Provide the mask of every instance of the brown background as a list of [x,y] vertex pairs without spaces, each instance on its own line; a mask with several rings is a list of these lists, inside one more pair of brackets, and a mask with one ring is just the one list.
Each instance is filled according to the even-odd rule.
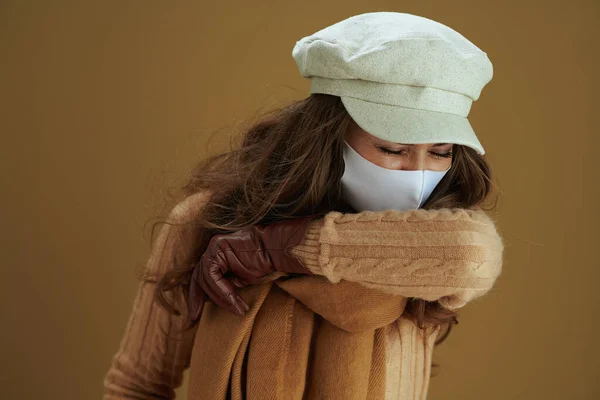
[[[135,270],[149,253],[147,219],[163,211],[166,189],[178,185],[188,168],[208,151],[224,148],[237,125],[257,112],[308,95],[308,80],[301,78],[291,55],[295,41],[341,19],[368,11],[400,11],[425,16],[453,27],[487,52],[494,65],[494,78],[474,104],[469,118],[485,147],[503,194],[497,213],[498,227],[507,241],[504,271],[493,291],[462,310],[459,324],[433,358],[442,365],[439,376],[432,379],[429,399],[600,399],[598,325],[600,301],[598,182],[598,75],[599,3],[595,1],[544,2],[528,1],[315,1],[293,2],[271,1],[186,2],[178,1],[0,1],[0,79],[2,223],[2,397],[8,399],[99,399],[102,380],[123,333],[137,285]],[[220,130],[214,143],[206,150],[208,134]]]

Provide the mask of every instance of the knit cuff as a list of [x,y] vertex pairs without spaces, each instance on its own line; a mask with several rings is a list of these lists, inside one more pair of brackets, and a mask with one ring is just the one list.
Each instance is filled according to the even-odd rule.
[[324,218],[320,218],[309,221],[303,240],[298,245],[294,246],[289,249],[289,254],[296,258],[308,269],[315,275],[323,275],[323,271],[319,261],[320,257],[320,237],[324,222]]

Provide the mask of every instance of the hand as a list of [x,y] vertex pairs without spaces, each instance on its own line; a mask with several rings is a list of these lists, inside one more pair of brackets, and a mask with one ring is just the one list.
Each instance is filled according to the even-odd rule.
[[209,297],[215,304],[241,316],[250,309],[248,305],[234,290],[234,286],[239,288],[257,283],[261,278],[275,271],[312,275],[311,271],[304,266],[299,260],[287,253],[287,249],[299,244],[303,238],[309,222],[318,216],[316,215],[277,222],[267,225],[254,225],[243,228],[233,233],[213,235],[205,251],[192,273],[189,296],[190,316],[193,321],[199,318],[205,302]]

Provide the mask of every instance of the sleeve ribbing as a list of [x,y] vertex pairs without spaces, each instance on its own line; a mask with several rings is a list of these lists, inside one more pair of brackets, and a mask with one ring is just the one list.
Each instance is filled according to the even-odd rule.
[[330,212],[323,218],[310,222],[302,242],[290,250],[290,254],[296,257],[315,274],[322,275],[335,284],[343,279],[352,281],[390,293],[432,301],[437,300],[446,308],[458,308],[488,292],[501,272],[503,252],[503,241],[490,217],[481,209],[446,208],[435,210],[420,209],[404,211],[388,210],[375,212],[371,211],[349,214]]
[[[103,382],[104,390],[103,400],[132,399],[175,399],[175,389],[181,385],[184,371],[189,365],[195,333],[195,329],[182,333],[178,333],[184,323],[183,316],[178,317],[169,313],[154,301],[155,282],[141,282],[138,287],[133,306],[118,350],[112,358],[112,362]],[[188,197],[174,207],[169,216],[169,223],[162,225],[147,262],[145,272],[153,277],[160,277],[176,262],[186,262],[194,248],[193,243],[194,233],[190,225],[169,225],[188,221],[193,214],[199,212],[204,203],[204,195],[199,193]],[[172,301],[172,293],[168,292],[164,295]]]

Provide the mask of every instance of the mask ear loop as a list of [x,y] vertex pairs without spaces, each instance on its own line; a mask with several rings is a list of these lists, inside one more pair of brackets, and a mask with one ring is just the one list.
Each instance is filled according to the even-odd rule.
[[417,207],[418,208],[422,207],[421,206],[421,203],[423,199],[425,184],[425,170],[421,170],[421,178],[422,176],[421,183],[421,187],[420,191],[419,200]]

